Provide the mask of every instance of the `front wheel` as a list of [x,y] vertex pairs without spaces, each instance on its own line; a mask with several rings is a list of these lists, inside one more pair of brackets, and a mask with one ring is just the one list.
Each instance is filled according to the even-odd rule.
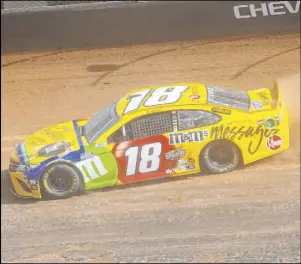
[[202,152],[200,156],[200,160],[201,170],[212,173],[217,173],[215,174],[229,172],[235,170],[239,166],[240,158],[240,154],[238,148],[233,144],[229,142],[223,141],[216,141],[207,145]]
[[64,199],[72,196],[79,192],[81,187],[81,179],[77,171],[70,166],[66,164],[62,164],[54,164],[49,167],[42,176],[41,181],[42,191],[45,198],[60,199]]

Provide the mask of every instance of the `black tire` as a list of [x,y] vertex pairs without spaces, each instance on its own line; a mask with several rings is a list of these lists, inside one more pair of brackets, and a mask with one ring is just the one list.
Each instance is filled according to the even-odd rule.
[[75,169],[68,165],[63,163],[57,163],[53,164],[47,168],[41,178],[42,194],[44,198],[57,199],[63,199],[68,198],[80,192],[81,188],[81,179],[79,173]]
[[205,147],[201,153],[200,158],[200,164],[201,170],[207,172],[216,174],[228,172],[235,170],[240,164],[240,152],[237,146],[229,142],[220,140],[222,141],[215,141],[209,144]]

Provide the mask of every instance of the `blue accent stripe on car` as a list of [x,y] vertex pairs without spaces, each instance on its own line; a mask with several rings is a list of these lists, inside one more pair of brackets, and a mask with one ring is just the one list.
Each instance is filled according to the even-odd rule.
[[28,157],[25,146],[24,142],[22,142],[18,145],[17,149],[17,153],[20,161],[20,164],[25,165],[23,164],[28,164]]
[[22,155],[23,154],[24,163],[27,164],[29,163],[29,160],[25,146],[25,144],[23,141],[21,144]]
[[18,157],[19,157],[20,164],[24,165],[22,164],[24,164],[24,160],[22,154],[21,148],[21,144],[19,144],[16,149]]

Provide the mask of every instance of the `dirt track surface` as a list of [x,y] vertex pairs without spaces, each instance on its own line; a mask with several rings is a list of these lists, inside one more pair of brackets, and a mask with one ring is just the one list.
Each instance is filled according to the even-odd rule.
[[[1,168],[1,212],[2,262],[152,262],[300,262],[300,120],[299,116],[300,106],[300,35],[229,40],[224,42],[206,41],[181,42],[112,49],[51,53],[7,55],[2,57]],[[275,79],[280,79],[291,114],[291,148],[286,152],[231,173],[219,175],[193,177],[98,191],[62,201],[44,201],[16,200],[7,191],[6,171],[10,153],[15,145],[28,133],[49,125],[68,120],[91,115],[106,104],[133,88],[182,81],[196,81],[241,89],[270,87]]]

